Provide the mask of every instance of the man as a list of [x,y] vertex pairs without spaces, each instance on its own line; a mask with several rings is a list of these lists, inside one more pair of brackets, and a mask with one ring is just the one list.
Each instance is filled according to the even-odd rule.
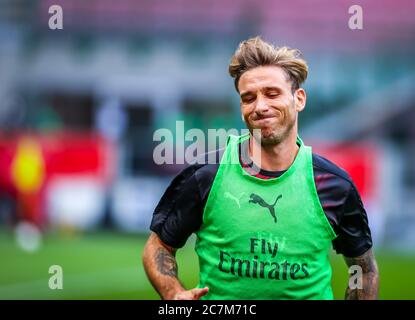
[[[241,115],[251,134],[238,137],[230,135],[225,149],[216,151],[220,164],[194,164],[183,170],[173,181],[166,191],[155,210],[151,226],[152,232],[143,252],[143,263],[150,281],[163,299],[332,299],[331,274],[328,252],[331,245],[344,256],[348,266],[357,265],[362,270],[361,287],[347,287],[346,299],[377,299],[378,271],[372,249],[372,241],[366,213],[357,190],[348,174],[334,164],[311,151],[298,136],[298,113],[306,106],[306,91],[299,86],[307,79],[308,68],[299,51],[285,47],[275,47],[258,37],[242,42],[232,58],[229,68],[230,75],[235,79],[235,86],[240,96]],[[185,290],[177,277],[176,250],[183,246],[192,232],[197,234],[196,250],[200,264],[200,280],[197,288]]]

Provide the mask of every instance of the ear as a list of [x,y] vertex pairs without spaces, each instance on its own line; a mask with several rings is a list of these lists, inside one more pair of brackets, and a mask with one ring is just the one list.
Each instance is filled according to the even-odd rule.
[[295,107],[297,112],[301,112],[305,107],[306,103],[306,93],[304,89],[302,88],[298,88],[294,94],[295,103]]

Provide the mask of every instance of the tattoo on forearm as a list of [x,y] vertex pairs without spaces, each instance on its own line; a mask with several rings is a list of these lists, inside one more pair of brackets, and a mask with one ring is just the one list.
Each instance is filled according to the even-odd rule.
[[175,257],[169,252],[165,249],[163,248],[159,248],[156,253],[155,258],[158,270],[161,274],[174,277],[177,277],[177,265]]
[[367,252],[360,257],[352,258],[345,258],[346,262],[349,267],[353,265],[357,265],[361,267],[362,273],[362,288],[352,288],[348,287],[346,291],[346,299],[352,300],[369,299],[377,299],[378,289],[378,271],[376,261],[373,254],[372,249]]

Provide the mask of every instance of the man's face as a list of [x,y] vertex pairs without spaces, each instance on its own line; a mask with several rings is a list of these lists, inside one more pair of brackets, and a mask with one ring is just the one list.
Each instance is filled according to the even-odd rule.
[[239,90],[241,99],[240,103],[242,116],[248,128],[252,133],[254,129],[261,129],[261,145],[274,145],[284,141],[291,131],[296,128],[298,112],[304,109],[306,97],[304,89],[299,89],[292,93],[292,84],[284,70],[276,66],[261,66],[245,72],[239,79]]

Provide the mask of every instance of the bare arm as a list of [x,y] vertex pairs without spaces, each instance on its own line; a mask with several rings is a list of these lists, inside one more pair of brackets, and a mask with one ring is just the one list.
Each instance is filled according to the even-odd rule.
[[358,257],[353,258],[345,257],[345,261],[349,268],[352,266],[359,266],[362,272],[361,277],[361,284],[360,288],[356,288],[356,286],[351,286],[349,280],[349,284],[346,290],[346,300],[374,300],[378,298],[379,274],[377,264],[372,250],[370,249],[365,253]]
[[195,288],[187,291],[180,282],[178,278],[178,270],[175,256],[176,250],[161,241],[161,239],[154,233],[151,234],[145,246],[142,258],[143,262],[144,268],[150,281],[162,299],[169,300],[195,300],[206,294],[208,290],[207,288]]

